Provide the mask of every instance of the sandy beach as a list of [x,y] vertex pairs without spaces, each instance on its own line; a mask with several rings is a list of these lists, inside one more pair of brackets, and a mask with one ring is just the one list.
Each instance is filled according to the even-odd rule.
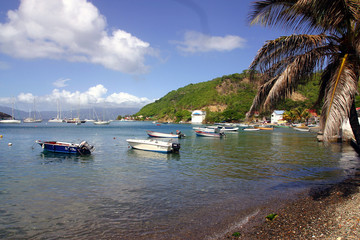
[[321,189],[312,189],[302,197],[295,200],[291,201],[268,213],[276,213],[277,217],[271,221],[266,220],[266,213],[262,212],[248,221],[248,223],[228,234],[224,239],[307,239],[326,239],[333,240],[360,239],[360,173],[358,168],[358,173],[340,183]]

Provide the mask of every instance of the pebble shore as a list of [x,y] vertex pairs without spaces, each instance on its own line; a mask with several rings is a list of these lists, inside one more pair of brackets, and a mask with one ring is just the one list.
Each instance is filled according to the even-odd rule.
[[274,209],[274,214],[276,211],[277,217],[271,221],[265,219],[265,215],[259,216],[255,216],[254,219],[250,219],[249,223],[254,222],[260,222],[260,224],[250,226],[244,225],[225,236],[225,239],[239,239],[243,240],[264,239],[306,239],[347,240],[360,239],[360,172],[352,177],[342,182],[324,189],[320,189],[312,190],[305,196],[290,202],[278,209]]

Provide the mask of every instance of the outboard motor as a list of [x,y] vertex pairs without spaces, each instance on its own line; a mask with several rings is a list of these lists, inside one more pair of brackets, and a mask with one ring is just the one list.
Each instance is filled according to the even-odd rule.
[[179,137],[180,138],[181,138],[185,137],[185,133],[184,135],[181,131],[177,130],[176,129],[176,133]]
[[172,148],[173,152],[179,152],[180,147],[180,143],[172,143]]
[[93,146],[89,144],[85,141],[84,141],[80,143],[79,147],[83,154],[84,153],[89,154],[93,151],[94,151],[94,146]]

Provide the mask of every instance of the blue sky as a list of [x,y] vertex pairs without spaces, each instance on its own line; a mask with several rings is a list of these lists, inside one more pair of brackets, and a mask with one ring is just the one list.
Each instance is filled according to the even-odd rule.
[[35,99],[38,110],[56,110],[56,101],[60,101],[63,109],[78,107],[141,107],[163,96],[169,92],[192,83],[207,81],[228,74],[239,73],[248,68],[257,51],[266,41],[285,34],[280,30],[264,28],[260,26],[250,26],[247,19],[252,1],[248,0],[71,0],[0,0],[0,106],[10,106],[14,101],[17,108],[28,111]]

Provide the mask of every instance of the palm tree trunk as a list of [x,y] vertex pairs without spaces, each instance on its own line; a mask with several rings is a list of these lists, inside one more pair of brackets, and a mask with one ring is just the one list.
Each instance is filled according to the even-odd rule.
[[357,145],[360,146],[360,127],[358,119],[358,116],[356,110],[355,104],[355,100],[353,100],[352,107],[351,105],[350,112],[349,121],[355,138],[356,140]]

